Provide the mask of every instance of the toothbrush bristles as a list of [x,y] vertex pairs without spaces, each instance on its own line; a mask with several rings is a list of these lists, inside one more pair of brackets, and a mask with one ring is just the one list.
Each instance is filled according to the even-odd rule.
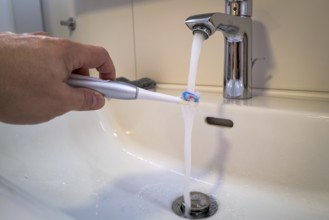
[[186,101],[189,102],[199,103],[200,97],[200,93],[196,92],[192,92],[194,93],[187,91],[183,91],[182,94],[181,98]]

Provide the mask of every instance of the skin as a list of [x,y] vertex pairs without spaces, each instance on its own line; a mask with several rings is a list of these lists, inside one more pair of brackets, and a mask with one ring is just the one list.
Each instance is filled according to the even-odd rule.
[[48,121],[56,117],[73,110],[79,111],[96,110],[102,108],[105,102],[104,97],[100,94],[92,90],[85,88],[73,88],[68,85],[67,81],[71,73],[76,73],[85,75],[89,75],[89,69],[96,68],[102,79],[115,79],[115,69],[112,60],[108,53],[104,48],[95,46],[82,44],[64,39],[48,36],[44,33],[24,34],[0,33],[0,121],[7,123],[20,124],[34,124]]

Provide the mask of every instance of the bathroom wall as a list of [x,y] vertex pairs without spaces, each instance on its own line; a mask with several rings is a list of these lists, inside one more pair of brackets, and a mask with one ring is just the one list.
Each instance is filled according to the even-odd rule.
[[9,32],[7,31],[21,33],[29,32],[42,31],[43,30],[43,26],[41,9],[40,0],[28,0],[30,1],[22,0],[0,0],[0,32]]
[[[76,41],[105,47],[109,52],[114,62],[119,76],[124,76],[130,79],[134,79],[137,77],[136,73],[135,56],[134,33],[132,6],[132,0],[55,0],[43,0],[43,6],[45,17],[45,21],[46,31],[47,31],[56,36],[70,38]],[[70,17],[75,17],[77,21],[77,26],[75,31],[70,33],[67,27],[60,25],[60,20],[65,20]]]
[[0,0],[0,32],[8,31],[13,32],[15,32],[15,26],[14,19],[13,6],[11,1],[9,0]]
[[[77,19],[77,30],[70,35],[66,28],[59,26],[59,18],[54,18],[58,12],[48,9],[46,13],[48,17],[52,17],[52,25],[45,26],[49,32],[83,42],[101,45],[108,49],[116,65],[118,75],[130,78],[151,77],[159,83],[183,84],[187,82],[192,35],[190,30],[185,26],[184,21],[188,16],[199,13],[224,11],[224,0],[99,0],[68,0],[65,4],[72,7],[66,15],[61,15],[62,19],[74,15]],[[328,21],[329,17],[327,10],[329,6],[329,0],[303,0],[275,1],[253,0],[253,58],[259,59],[255,64],[253,70],[253,87],[257,88],[329,92],[329,44],[327,39],[329,35]],[[219,32],[204,42],[197,79],[197,85],[216,86],[221,86],[223,81],[223,35]],[[43,0],[44,4],[48,2],[57,2],[49,0]],[[66,10],[63,4],[61,13]]]
[[44,28],[43,25],[42,17],[40,0],[11,0],[13,4],[14,10],[15,24],[16,32],[21,33],[40,31],[43,31]]
[[[253,0],[253,17],[254,22],[253,31],[253,58],[265,58],[265,60],[256,62],[253,71],[253,86],[257,88],[285,89],[294,90],[321,91],[329,92],[329,45],[328,41],[329,31],[329,14],[327,10],[329,6],[329,0],[315,0],[311,1],[303,0],[275,1]],[[137,73],[142,76],[150,76],[158,81],[166,83],[184,83],[187,79],[189,56],[192,38],[191,33],[184,25],[185,18],[192,14],[219,11],[224,12],[224,1],[218,0],[208,0],[152,1],[134,0],[134,9],[136,44]],[[223,79],[223,35],[218,33],[205,41],[201,56],[201,61],[197,80],[198,84],[207,85],[222,85]]]

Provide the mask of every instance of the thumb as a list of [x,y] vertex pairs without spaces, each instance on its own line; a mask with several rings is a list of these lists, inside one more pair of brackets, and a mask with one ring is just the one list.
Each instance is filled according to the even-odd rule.
[[97,110],[103,107],[105,103],[105,99],[104,99],[103,95],[93,90],[85,88],[72,88],[73,93],[72,94],[73,96],[71,100],[72,100],[72,109],[80,111],[95,110]]

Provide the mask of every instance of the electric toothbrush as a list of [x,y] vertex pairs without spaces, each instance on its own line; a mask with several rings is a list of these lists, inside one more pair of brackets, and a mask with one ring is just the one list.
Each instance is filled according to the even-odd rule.
[[118,81],[104,80],[97,78],[81,75],[75,74],[71,74],[71,75],[68,81],[68,84],[74,87],[84,87],[92,89],[98,91],[106,97],[111,99],[134,100],[138,99],[159,101],[173,103],[182,104],[186,101],[191,101],[198,102],[199,96],[192,93],[187,96],[185,91],[183,97],[178,97],[156,92],[149,91],[127,83]]

